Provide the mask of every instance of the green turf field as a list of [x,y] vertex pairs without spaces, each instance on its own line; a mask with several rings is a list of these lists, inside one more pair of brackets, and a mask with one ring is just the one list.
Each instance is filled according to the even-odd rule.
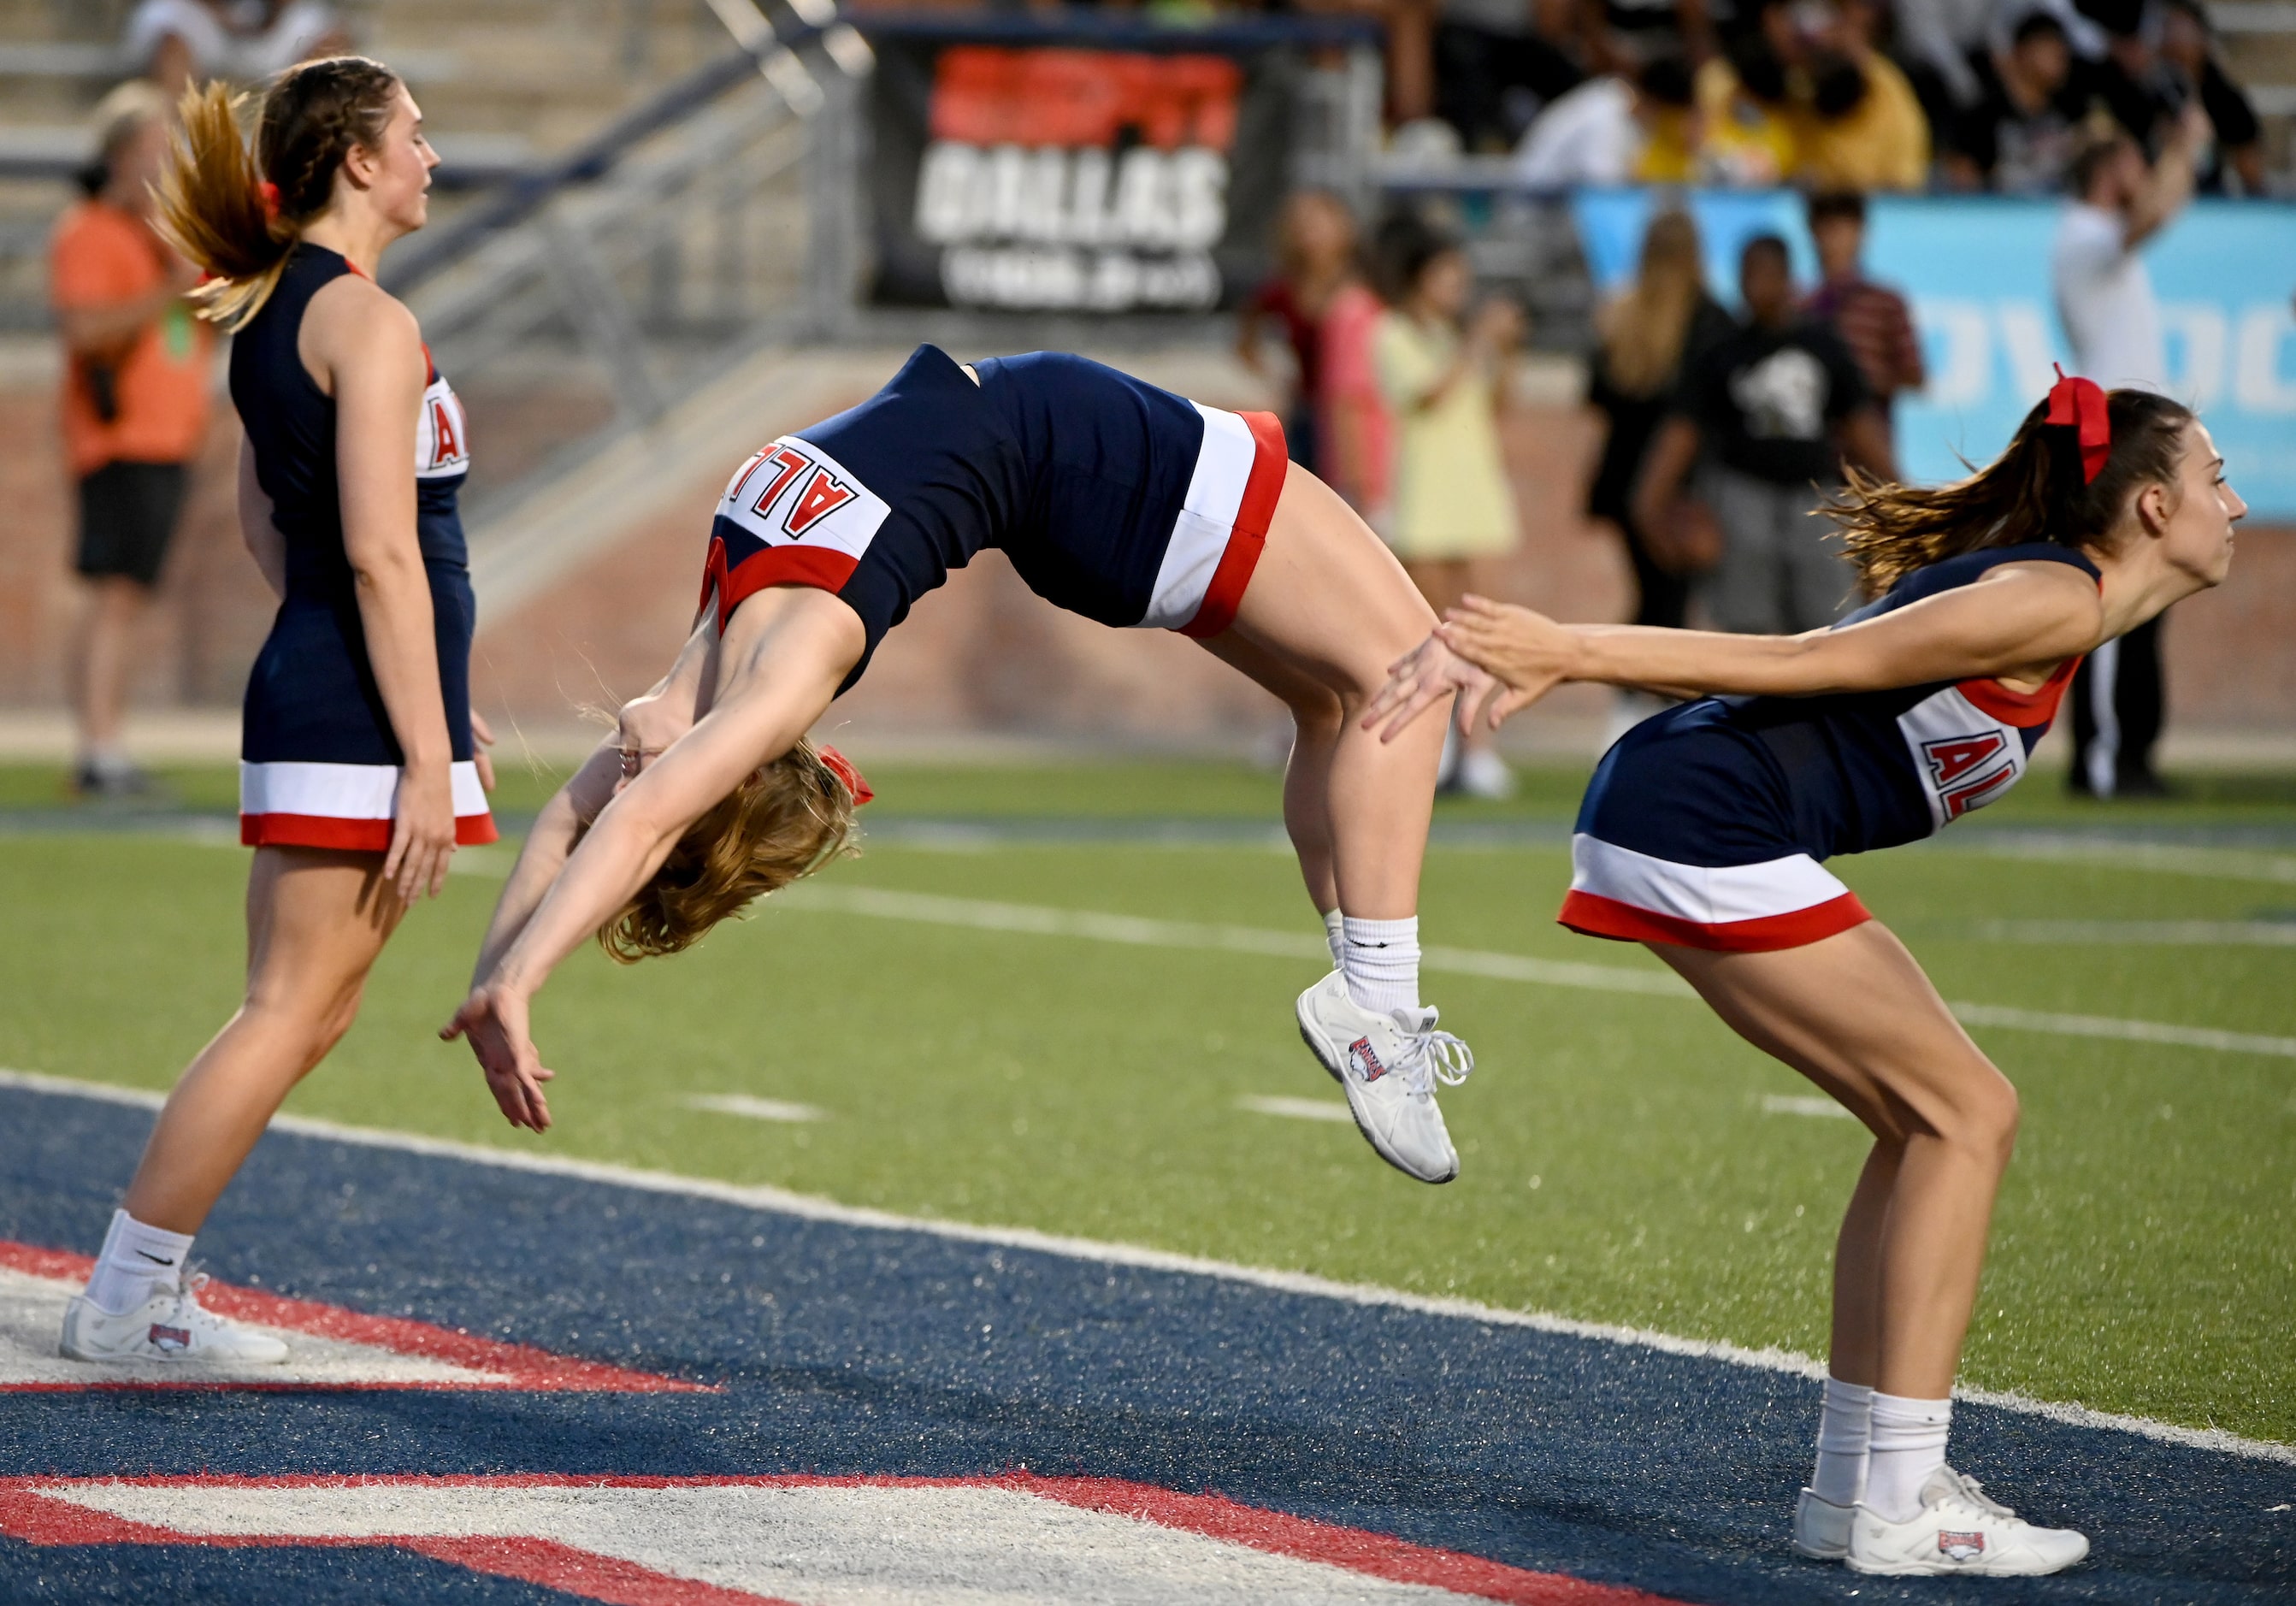
[[[1312,960],[939,923],[840,909],[836,894],[860,888],[978,901],[1320,935],[1287,855],[1270,845],[1275,780],[1243,766],[1176,763],[1002,769],[875,766],[877,842],[816,882],[821,893],[724,930],[695,954],[623,971],[586,952],[562,971],[537,1007],[537,1038],[556,1068],[550,1151],[793,1188],[857,1204],[1109,1239],[1751,1345],[1822,1348],[1832,1230],[1863,1151],[1853,1123],[1764,1106],[1809,1091],[1683,998],[1431,971],[1424,993],[1478,1051],[1476,1077],[1444,1097],[1464,1168],[1456,1184],[1431,1190],[1388,1170],[1349,1127],[1242,1110],[1241,1096],[1337,1097],[1293,1034],[1289,1001],[1316,972]],[[1975,1033],[2025,1094],[2026,1127],[2003,1201],[1965,1381],[2291,1442],[2296,1429],[2296,1057],[1983,1027]],[[2180,801],[2099,808],[2066,803],[2045,777],[1933,846],[1835,866],[1928,963],[1948,998],[1985,1005],[2296,1037],[2296,778],[2234,775],[2196,783]],[[0,1065],[162,1087],[229,1009],[238,978],[242,852],[62,810],[54,771],[0,767],[0,901],[19,917],[0,957]],[[513,1145],[463,1052],[430,1036],[456,1003],[507,850],[488,850],[408,925],[379,967],[360,1025],[292,1103],[305,1114]],[[1423,908],[1430,944],[1660,973],[1640,950],[1574,938],[1553,926],[1579,774],[1538,771],[1515,804],[1444,807]],[[734,1093],[819,1106],[828,1119],[785,1126],[693,1110],[685,1099]],[[184,809],[228,809],[230,776],[218,769],[170,776]],[[506,817],[539,803],[545,779],[514,773],[499,796]]]

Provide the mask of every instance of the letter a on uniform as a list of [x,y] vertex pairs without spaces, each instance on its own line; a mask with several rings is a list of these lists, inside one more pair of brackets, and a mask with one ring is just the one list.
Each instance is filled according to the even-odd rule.
[[800,537],[818,520],[854,499],[854,491],[838,481],[824,470],[817,470],[795,500],[784,521],[784,528],[791,537]]
[[1938,740],[1923,743],[1922,750],[1939,789],[1948,787],[2003,753],[2007,742],[1998,732],[1981,734]]
[[434,434],[432,466],[452,463],[462,455],[453,411],[443,400],[434,400],[431,404],[432,422]]

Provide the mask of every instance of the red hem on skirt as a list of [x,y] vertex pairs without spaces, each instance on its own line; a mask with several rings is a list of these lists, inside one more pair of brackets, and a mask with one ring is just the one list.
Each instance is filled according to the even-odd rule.
[[[240,815],[242,846],[298,846],[357,851],[386,852],[390,846],[391,820],[356,819],[276,813]],[[457,846],[476,846],[495,843],[500,836],[490,813],[456,818],[455,838]]]
[[1855,894],[1849,891],[1822,903],[1784,914],[1726,922],[1703,923],[1650,911],[1596,894],[1574,889],[1567,895],[1557,922],[1581,934],[1615,940],[1652,942],[1721,952],[1776,951],[1806,946],[1866,922],[1873,917]]

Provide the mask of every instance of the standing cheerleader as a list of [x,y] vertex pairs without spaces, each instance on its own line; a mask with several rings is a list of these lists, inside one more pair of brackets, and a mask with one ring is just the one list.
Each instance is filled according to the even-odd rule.
[[431,365],[412,315],[373,281],[383,249],[424,223],[433,152],[422,134],[420,111],[398,77],[374,61],[348,56],[306,63],[283,75],[263,94],[253,152],[241,139],[234,100],[217,85],[185,99],[184,138],[160,189],[163,227],[209,279],[196,293],[203,315],[235,332],[229,385],[246,433],[238,480],[245,542],[282,602],[245,693],[242,765],[242,840],[255,848],[247,898],[249,975],[241,1008],[190,1065],[166,1102],[86,1289],[67,1307],[61,1349],[81,1361],[270,1363],[286,1357],[280,1341],[202,1310],[184,1267],[194,1234],[288,1093],[352,1024],[369,969],[413,901],[440,888],[455,846],[494,840],[466,683],[474,612],[455,499],[469,464],[462,406]]
[[[2087,1538],[2021,1520],[1946,1463],[1951,1389],[1976,1294],[1995,1197],[2019,1124],[2017,1093],[1961,1028],[1908,952],[1820,862],[1918,840],[2004,795],[2022,775],[2081,657],[2226,577],[2244,504],[2226,483],[2209,432],[2185,407],[2154,394],[2062,379],[1994,463],[1961,482],[1923,490],[1853,477],[1837,518],[1872,602],[1834,627],[1785,638],[1555,623],[1529,610],[1472,599],[1398,670],[1373,712],[1392,732],[1461,686],[1497,721],[1565,680],[1642,687],[1697,698],[1641,723],[1607,753],[1589,786],[1573,836],[1574,874],[1561,922],[1587,935],[1642,942],[1681,974],[1738,1034],[1809,1078],[1860,1119],[1875,1139],[1837,1240],[1830,1360],[1814,1476],[1794,1513],[1794,1547],[1871,1574],[2042,1574],[2085,1557]],[[1490,677],[1460,682],[1457,653]]]

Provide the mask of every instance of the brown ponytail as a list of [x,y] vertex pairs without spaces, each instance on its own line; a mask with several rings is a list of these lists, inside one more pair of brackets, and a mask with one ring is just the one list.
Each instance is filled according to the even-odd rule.
[[2046,401],[2028,414],[2007,448],[1992,463],[1958,481],[1926,488],[1874,480],[1853,466],[1847,470],[1848,486],[1826,512],[1840,525],[1866,596],[1879,597],[1915,569],[1964,553],[2028,543],[2050,542],[2071,547],[2101,545],[2143,485],[2177,483],[2185,429],[2195,417],[2184,405],[2147,390],[2117,389],[2107,396],[2112,452],[2095,479],[2085,483],[2079,441],[2071,426],[2048,424]]
[[352,145],[375,149],[390,119],[401,82],[389,69],[364,57],[344,56],[304,62],[276,77],[262,95],[253,150],[242,136],[237,116],[247,99],[214,82],[187,92],[181,104],[182,132],[159,188],[160,229],[185,257],[210,276],[191,294],[202,315],[231,332],[242,326],[266,302],[302,228],[331,204],[336,171]]

